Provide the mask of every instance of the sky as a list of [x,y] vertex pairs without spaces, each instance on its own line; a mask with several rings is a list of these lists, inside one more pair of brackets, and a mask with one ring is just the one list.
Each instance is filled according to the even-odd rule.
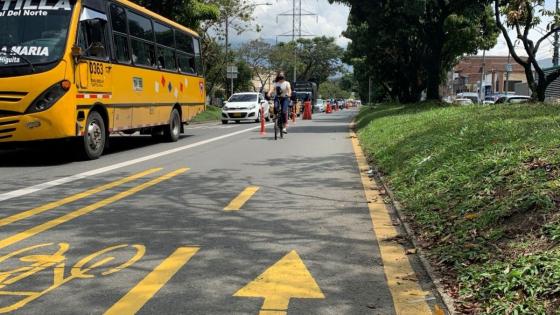
[[[283,13],[291,12],[293,7],[292,0],[250,0],[254,3],[270,3],[273,5],[267,6],[262,5],[256,7],[254,13],[255,24],[262,26],[262,32],[257,32],[253,30],[244,33],[240,35],[232,35],[231,38],[232,43],[237,44],[255,39],[262,39],[272,43],[279,41],[287,41],[292,38],[286,37],[278,37],[277,35],[292,33],[292,16],[286,16],[278,17],[277,15]],[[326,0],[302,0],[302,11],[308,11],[318,15],[314,16],[303,17],[302,22],[302,29],[304,34],[312,34],[316,36],[320,36],[324,35],[336,38],[336,43],[345,48],[348,43],[348,39],[344,38],[341,34],[346,28],[350,8],[346,6],[338,4],[331,4]]]
[[[289,37],[280,37],[277,35],[286,34],[291,34],[292,28],[292,20],[291,16],[277,16],[279,14],[292,12],[292,0],[249,0],[256,4],[269,3],[273,5],[268,6],[260,5],[255,8],[254,15],[255,20],[253,24],[259,24],[262,28],[262,32],[256,32],[254,28],[240,35],[231,35],[231,40],[234,45],[255,39],[262,39],[272,43],[279,41],[286,41],[290,39]],[[344,5],[336,4],[331,4],[326,0],[301,0],[303,11],[311,12],[318,15],[314,16],[303,17],[303,30],[305,34],[311,34],[317,36],[330,36],[336,38],[336,43],[342,47],[346,47],[349,41],[340,34],[346,29],[350,8]],[[487,55],[500,56],[507,56],[509,52],[504,38],[500,35],[496,46],[492,49],[486,52]],[[552,36],[550,40],[542,43],[538,59],[551,58],[553,53]],[[547,9],[552,9],[555,4],[555,0],[545,0],[545,5]],[[536,39],[540,37],[539,31],[532,31],[531,37]],[[526,55],[520,46],[515,50],[521,55]],[[542,28],[545,29],[548,19],[543,19]],[[510,37],[516,38],[512,31]],[[477,54],[482,55],[482,50]]]

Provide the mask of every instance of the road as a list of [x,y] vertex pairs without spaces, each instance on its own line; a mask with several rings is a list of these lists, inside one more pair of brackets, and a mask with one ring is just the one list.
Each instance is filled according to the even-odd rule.
[[[417,272],[405,280],[394,275],[390,254],[380,254],[392,250],[377,239],[372,224],[372,206],[368,204],[349,129],[355,110],[313,116],[314,121],[299,121],[291,127],[285,140],[274,141],[270,128],[265,136],[260,135],[256,124],[223,125],[213,124],[188,126],[178,143],[155,143],[148,137],[113,136],[107,154],[97,161],[76,162],[62,152],[67,148],[0,151],[0,199],[3,205],[0,219],[0,313],[37,314],[347,314],[428,314],[421,309],[427,305],[432,311],[436,301],[430,283],[411,255],[400,260]],[[420,286],[424,293],[416,296],[408,291],[408,301],[398,297],[408,286],[407,282]]]

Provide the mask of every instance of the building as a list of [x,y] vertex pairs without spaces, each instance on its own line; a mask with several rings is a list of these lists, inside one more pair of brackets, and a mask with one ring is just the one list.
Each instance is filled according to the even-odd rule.
[[[555,80],[547,87],[545,94],[545,101],[553,103],[559,103],[560,101],[560,78],[559,78]],[[543,69],[545,73],[545,74],[549,74],[559,69],[559,67],[549,67],[551,68]]]
[[[484,60],[484,78],[483,83],[485,95],[506,93],[515,93],[515,85],[519,83],[526,83],[526,76],[523,68],[512,59],[507,56],[486,56]],[[451,89],[454,94],[465,92],[479,92],[479,88],[482,75],[482,70],[483,56],[466,56],[454,67],[452,77],[452,83],[448,84],[447,89]],[[506,64],[511,64],[511,72],[506,72]]]

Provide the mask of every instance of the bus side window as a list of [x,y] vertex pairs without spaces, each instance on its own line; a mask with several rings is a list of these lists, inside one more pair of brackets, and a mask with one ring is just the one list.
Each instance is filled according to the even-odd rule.
[[130,53],[128,41],[128,35],[126,15],[126,10],[123,8],[112,3],[110,8],[111,16],[111,20],[113,35],[113,40],[115,49],[115,53],[117,61],[126,63],[130,63]]
[[195,55],[195,63],[196,71],[199,76],[203,76],[203,64],[201,55],[200,42],[198,38],[193,38],[194,49]]
[[155,67],[157,64],[155,50],[153,26],[151,20],[139,14],[129,11],[128,14],[128,21],[129,33],[131,38],[132,58],[134,64],[151,67]]

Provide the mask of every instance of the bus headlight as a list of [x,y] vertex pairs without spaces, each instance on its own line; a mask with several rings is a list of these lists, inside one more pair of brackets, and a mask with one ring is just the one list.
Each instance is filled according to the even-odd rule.
[[41,112],[47,110],[53,106],[61,97],[65,95],[69,88],[68,85],[68,81],[62,81],[52,86],[44,92],[36,99],[32,103],[27,109],[25,113],[26,114]]

